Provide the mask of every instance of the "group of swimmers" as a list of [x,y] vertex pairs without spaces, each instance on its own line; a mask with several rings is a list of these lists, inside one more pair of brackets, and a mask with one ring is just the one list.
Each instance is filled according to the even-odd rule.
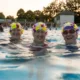
[[[62,28],[62,32],[61,30],[62,34],[62,35],[65,41],[65,44],[76,44],[76,40],[78,36],[78,32],[79,30],[77,25],[73,23],[68,22],[64,24]],[[45,45],[45,40],[47,33],[47,25],[45,23],[41,22],[38,22],[32,26],[32,34],[34,38],[33,43],[34,41],[34,45],[38,45],[43,46],[44,43]],[[10,32],[11,36],[11,40],[20,40],[21,39],[21,35],[22,35],[24,30],[23,29],[20,23],[13,23],[9,26],[11,26]]]
[[[45,23],[41,22],[39,22],[35,23],[32,27],[33,42],[30,47],[31,47],[31,50],[35,51],[43,49],[48,47],[47,40],[46,42],[46,37],[48,32],[47,29],[47,25]],[[66,22],[68,23],[65,23],[62,27],[61,33],[65,41],[65,45],[68,45],[66,46],[71,45],[77,45],[78,31],[79,31],[78,26],[74,23]],[[17,23],[11,23],[10,28],[10,36],[11,34],[10,41],[13,42],[17,42],[21,41],[21,35],[22,35],[24,31],[23,28],[20,23],[16,22]]]

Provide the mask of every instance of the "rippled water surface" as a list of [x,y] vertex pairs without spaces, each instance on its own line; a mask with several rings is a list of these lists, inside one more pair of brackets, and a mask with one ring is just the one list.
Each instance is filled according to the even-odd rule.
[[[0,80],[80,80],[80,50],[79,52],[80,48],[77,52],[71,52],[67,50],[66,51],[64,46],[61,49],[61,45],[60,47],[59,44],[63,43],[64,44],[64,41],[62,37],[61,32],[60,30],[54,30],[54,29],[50,31],[51,30],[48,30],[47,41],[52,44],[58,44],[57,48],[53,47],[52,47],[46,50],[48,50],[48,51],[46,55],[38,56],[33,56],[29,50],[29,47],[28,49],[27,44],[31,43],[33,39],[31,29],[25,30],[23,36],[22,34],[22,39],[23,39],[22,43],[18,44],[8,44],[10,43],[9,41],[10,35],[8,31],[10,30],[8,28],[4,30],[6,31],[2,33],[0,33]],[[78,39],[77,40],[79,44],[80,42],[80,32],[79,35]]]

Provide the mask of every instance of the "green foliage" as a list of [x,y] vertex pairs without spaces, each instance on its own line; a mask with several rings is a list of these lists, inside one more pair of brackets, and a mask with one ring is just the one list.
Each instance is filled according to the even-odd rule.
[[38,21],[44,21],[45,20],[43,12],[42,12],[38,10],[36,10],[35,12],[34,10],[35,20]]
[[27,21],[34,21],[35,20],[35,16],[33,12],[34,11],[28,10],[24,15]]
[[14,17],[10,15],[5,18],[7,19],[11,19],[9,20],[15,21]]
[[76,12],[80,7],[80,0],[67,0],[66,5],[66,9],[72,11]]
[[24,19],[25,17],[24,18],[25,11],[23,9],[19,9],[17,13],[17,17],[18,15],[17,19]]
[[50,5],[45,8],[44,9],[44,13],[51,16],[52,17],[53,17],[57,14],[64,10],[65,3],[63,1],[58,4],[56,1],[53,1]]
[[40,21],[40,17],[42,13],[41,11],[37,10],[35,12],[34,10],[35,19],[36,21]]
[[0,19],[5,19],[5,17],[3,13],[1,11],[0,13]]

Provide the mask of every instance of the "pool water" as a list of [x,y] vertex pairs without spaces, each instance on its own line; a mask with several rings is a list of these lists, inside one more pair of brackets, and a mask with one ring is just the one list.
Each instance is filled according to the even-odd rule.
[[[25,30],[23,36],[22,34],[23,41],[22,44],[15,44],[11,45],[6,45],[10,43],[9,40],[10,35],[8,31],[10,30],[7,27],[4,31],[4,33],[0,33],[0,80],[80,80],[80,51],[75,52],[71,52],[67,50],[66,50],[64,46],[60,46],[59,45],[59,44],[63,43],[62,45],[64,44],[64,41],[62,37],[60,29],[58,30],[48,30],[48,34],[46,39],[47,39],[48,42],[54,45],[54,44],[58,44],[57,48],[53,47],[48,49],[48,53],[46,55],[38,56],[32,56],[30,53],[29,48],[25,47],[27,46],[23,46],[21,45],[23,44],[27,44],[32,42],[33,39],[31,29]],[[80,41],[80,32],[79,35],[78,39],[77,40],[79,44]]]

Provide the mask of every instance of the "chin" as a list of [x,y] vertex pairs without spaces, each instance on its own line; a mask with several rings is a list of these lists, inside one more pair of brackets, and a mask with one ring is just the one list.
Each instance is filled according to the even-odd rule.
[[68,44],[73,44],[72,41],[67,41]]
[[39,41],[41,43],[44,41]]
[[42,42],[45,42],[41,40],[37,42],[44,43]]

